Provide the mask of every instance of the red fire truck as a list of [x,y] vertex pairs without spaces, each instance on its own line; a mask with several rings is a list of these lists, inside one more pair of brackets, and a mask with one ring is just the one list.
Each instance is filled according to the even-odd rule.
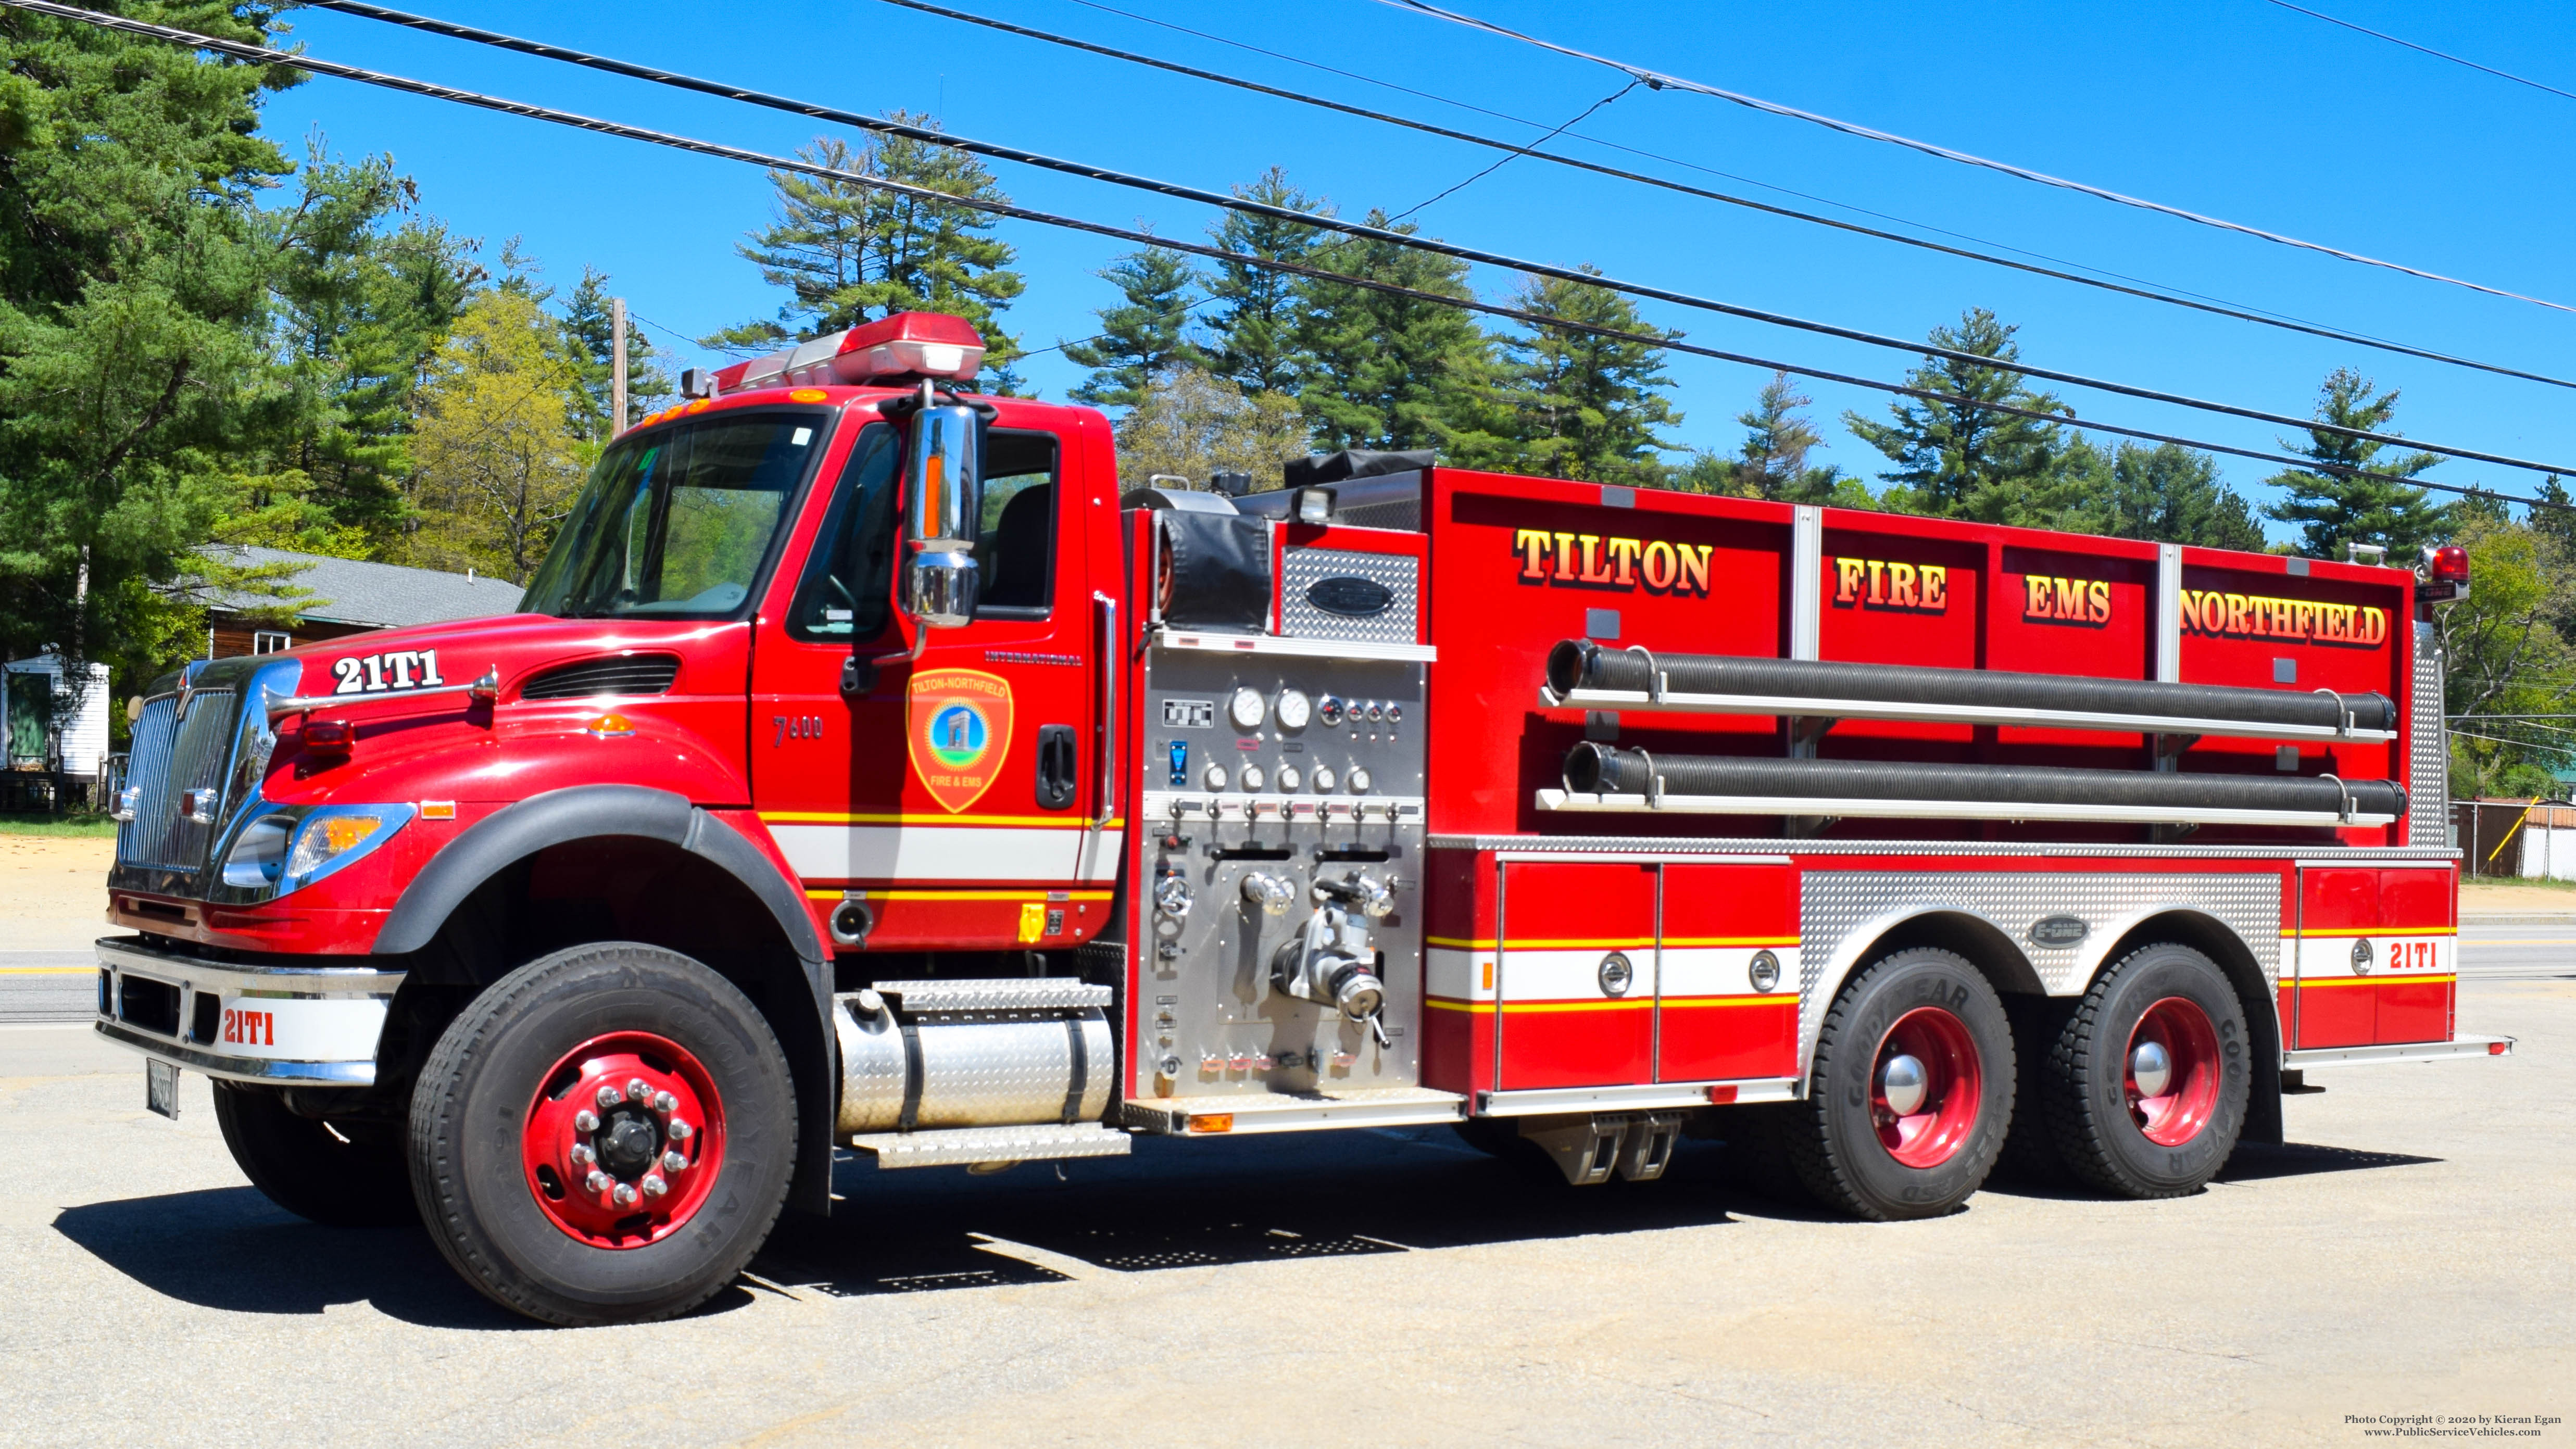
[[223,1137],[249,1179],[285,1209],[326,1224],[422,1220],[462,1275],[505,1306],[560,1324],[662,1317],[701,1303],[745,1266],[783,1208],[827,1212],[836,1148],[892,1168],[1122,1155],[1138,1133],[1181,1138],[1441,1123],[1579,1185],[1658,1178],[1684,1134],[1727,1137],[1836,1210],[1880,1221],[1948,1212],[1977,1190],[2006,1147],[2115,1197],[2190,1193],[2243,1141],[2280,1141],[2283,1089],[2317,1066],[2503,1053],[2454,1027],[2456,853],[2447,842],[2441,668],[2429,611],[2467,589],[2465,556],[2440,549],[2409,570],[1469,471],[1398,453],[1305,459],[1272,491],[1121,485],[1109,425],[1094,411],[963,392],[983,345],[960,321],[907,313],[712,374],[610,447],[517,614],[186,667],[140,699],[100,971],[98,1032],[147,1055],[147,1101],[175,1115],[180,1068],[209,1075]]

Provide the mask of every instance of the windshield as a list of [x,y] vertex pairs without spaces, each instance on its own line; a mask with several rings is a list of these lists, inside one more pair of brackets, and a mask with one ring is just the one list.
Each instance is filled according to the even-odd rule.
[[826,440],[829,414],[821,409],[718,414],[678,428],[657,430],[616,443],[603,456],[558,539],[528,588],[521,611],[564,617],[694,617],[731,615],[744,603],[795,496]]

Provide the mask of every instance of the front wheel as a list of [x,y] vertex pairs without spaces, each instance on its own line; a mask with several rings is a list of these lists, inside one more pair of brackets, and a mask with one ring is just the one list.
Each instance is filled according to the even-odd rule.
[[1809,1095],[1775,1124],[1796,1178],[1822,1203],[1862,1218],[1883,1221],[1930,1217],[1953,1211],[1982,1185],[2002,1148],[2011,1116],[2015,1063],[2011,1027],[1997,993],[1964,958],[1942,949],[1914,948],[1890,954],[1858,973],[1840,992],[1820,1031],[1808,1081]]
[[2139,949],[2102,974],[2068,1017],[2039,1068],[2040,1102],[2058,1155],[2069,1170],[2094,1187],[2125,1198],[2176,1197],[2202,1188],[2228,1160],[2243,1125],[2250,1089],[2251,1064],[2243,1008],[2225,975],[2208,956],[2185,945],[2157,944]]
[[782,1205],[795,1153],[790,1072],[771,1029],[742,992],[698,961],[636,942],[575,947],[518,968],[485,992],[445,1031],[425,1066],[411,1106],[410,1154],[421,1214],[454,1267],[495,1302],[541,1320],[577,1326],[670,1317],[700,1304],[733,1280],[765,1240]]

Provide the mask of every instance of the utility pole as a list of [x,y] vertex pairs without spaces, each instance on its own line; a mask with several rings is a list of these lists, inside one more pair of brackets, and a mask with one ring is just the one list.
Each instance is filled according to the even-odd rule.
[[612,298],[612,418],[610,434],[612,439],[628,425],[628,407],[627,308],[623,297]]

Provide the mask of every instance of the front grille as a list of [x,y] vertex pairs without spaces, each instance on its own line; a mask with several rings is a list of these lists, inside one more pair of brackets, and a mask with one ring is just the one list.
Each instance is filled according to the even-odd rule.
[[531,700],[568,699],[608,695],[625,696],[654,695],[666,692],[674,682],[680,661],[674,654],[644,654],[600,658],[557,667],[535,677],[520,691],[521,698]]
[[[134,779],[140,790],[135,820],[121,829],[119,855],[123,862],[192,871],[203,863],[214,826],[196,821],[180,811],[182,796],[191,791],[220,789],[232,751],[234,690],[196,690],[185,719],[177,722],[164,755],[149,763],[161,766],[154,779],[138,745]],[[156,701],[155,706],[175,709],[175,702]]]

